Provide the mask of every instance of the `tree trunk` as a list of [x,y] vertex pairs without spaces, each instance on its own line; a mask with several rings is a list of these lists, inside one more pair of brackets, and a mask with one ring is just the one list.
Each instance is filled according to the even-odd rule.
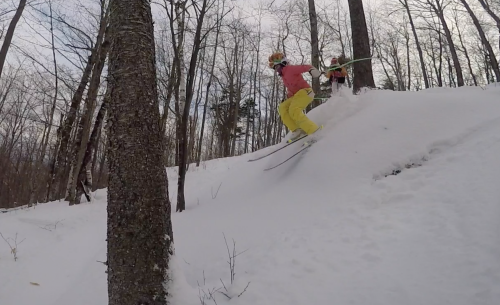
[[109,60],[110,101],[109,110],[109,170],[107,234],[108,298],[109,305],[139,304],[164,305],[169,304],[168,286],[170,282],[168,268],[170,257],[173,253],[173,238],[167,178],[163,163],[163,137],[161,133],[159,105],[156,80],[153,20],[149,1],[125,0],[110,0],[110,23],[111,45]]
[[169,106],[174,90],[175,76],[175,63],[174,63],[171,69],[171,70],[167,86],[167,93],[166,97],[164,101],[163,112],[160,125],[162,129],[162,133],[165,133],[166,125],[169,112]]
[[187,146],[187,127],[190,107],[193,95],[193,91],[195,79],[195,74],[198,56],[201,44],[201,34],[203,23],[207,8],[207,0],[203,0],[202,7],[199,12],[193,46],[187,79],[185,91],[185,104],[180,107],[182,117],[180,127],[179,152],[179,167],[178,190],[176,211],[181,212],[185,210],[185,201],[184,190],[185,178],[187,170],[187,159],[188,155]]
[[20,2],[15,14],[13,18],[10,23],[5,36],[4,41],[0,50],[0,76],[1,78],[3,68],[5,63],[8,51],[10,47],[16,26],[20,19],[24,9],[27,1],[25,0],[20,0]]
[[474,73],[472,66],[471,60],[462,36],[459,25],[459,16],[457,11],[454,11],[454,18],[455,24],[457,27],[457,32],[460,44],[467,61],[468,68],[472,78],[475,86],[478,86],[477,79]]
[[[371,57],[370,50],[369,37],[366,22],[362,0],[349,0],[349,7],[351,22],[351,26],[353,42],[353,51],[354,59],[366,58]],[[366,60],[353,63],[354,78],[353,83],[353,92],[356,93],[363,87],[368,87],[375,88],[371,60]]]
[[[245,50],[245,39],[243,35],[243,42],[242,47],[243,48],[239,49],[239,44],[236,45],[235,56],[235,68],[234,73],[237,75],[236,80],[237,83],[235,95],[235,101],[233,111],[233,116],[231,130],[230,134],[234,135],[233,136],[231,146],[230,156],[235,156],[236,147],[237,129],[238,121],[240,106],[242,99],[242,95],[241,93],[243,89],[242,82],[243,69],[244,65],[244,61],[243,50]],[[241,63],[239,62],[241,57]]]
[[[320,58],[319,46],[318,37],[318,30],[317,17],[314,0],[308,0],[309,14],[309,18],[311,29],[311,64],[318,69],[321,69],[319,60]],[[312,88],[317,97],[320,97],[320,78],[312,78]],[[314,100],[311,104],[311,109],[321,104],[321,100]]]
[[[246,125],[245,134],[244,149],[243,153],[248,153],[249,139],[250,125],[250,121],[254,122],[253,121],[253,119],[251,120],[253,113],[250,109],[250,104],[252,104],[252,108],[254,108],[252,102],[246,103],[247,105],[247,110]],[[252,57],[252,60],[250,68],[250,81],[249,92],[249,96],[252,96],[252,80],[254,65],[254,60]]]
[[106,94],[101,106],[96,117],[96,118],[92,132],[86,146],[83,158],[82,163],[79,169],[78,178],[76,182],[76,193],[75,200],[74,204],[79,204],[81,196],[85,194],[88,202],[91,201],[90,197],[90,193],[92,190],[92,180],[87,179],[88,177],[88,171],[90,168],[91,162],[95,164],[96,160],[92,160],[93,151],[97,149],[97,144],[99,131],[101,130],[103,121],[108,107],[109,100],[109,96],[110,95]]
[[206,117],[207,108],[209,93],[210,88],[213,80],[215,65],[217,51],[218,43],[218,39],[220,31],[220,19],[218,16],[217,18],[216,33],[214,49],[212,62],[211,66],[210,75],[206,88],[204,103],[204,107],[203,111],[202,122],[199,141],[198,145],[197,160],[196,166],[198,167],[200,163],[201,159],[201,153],[203,140],[205,123]]
[[59,81],[55,48],[54,36],[53,19],[52,3],[53,2],[49,1],[50,23],[51,27],[50,28],[51,38],[52,54],[54,66],[54,95],[50,112],[46,135],[42,141],[42,145],[40,153],[39,158],[36,162],[35,171],[32,178],[33,183],[30,197],[30,203],[38,203],[38,191],[39,171],[45,157],[48,142],[52,128],[55,111],[57,102],[57,98],[59,89]]
[[405,33],[404,33],[406,45],[406,55],[407,71],[407,75],[408,81],[406,89],[409,91],[411,90],[411,71],[410,52],[410,36],[408,32],[407,33],[407,28],[405,28]]
[[[71,206],[72,205],[80,202],[80,198],[76,198],[76,188],[79,183],[78,177],[88,141],[90,132],[92,119],[96,104],[101,75],[103,70],[109,47],[109,43],[106,36],[105,40],[99,48],[98,57],[93,69],[86,100],[84,113],[83,113],[78,126],[76,140],[74,143],[72,157],[70,176],[68,180],[67,200]],[[105,20],[108,19],[106,14]]]

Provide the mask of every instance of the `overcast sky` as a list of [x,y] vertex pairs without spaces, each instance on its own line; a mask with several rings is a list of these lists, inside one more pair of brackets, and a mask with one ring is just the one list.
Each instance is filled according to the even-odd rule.
[[[39,54],[51,61],[50,38],[50,32],[38,24],[38,25],[32,21],[39,18],[39,14],[32,8],[27,6],[19,23],[14,36],[13,45],[9,53],[8,60],[13,63],[22,59],[23,57],[15,56],[20,53],[20,49],[31,54]],[[230,2],[237,7],[233,14],[238,15],[245,17],[246,22],[252,23],[253,22],[257,23],[257,8],[261,2],[264,6],[268,6],[272,2],[269,0],[235,0]],[[90,28],[90,20],[81,20],[83,16],[87,15],[78,4],[78,0],[52,0],[54,7],[63,7],[64,13],[68,18],[81,21],[77,26],[81,28]],[[262,30],[265,32],[271,30],[275,21],[274,17],[267,14],[262,20]],[[1,0],[0,9],[7,7],[15,9],[18,4],[18,0]],[[48,6],[46,0],[30,0],[36,7],[48,11]],[[317,8],[324,7],[337,1],[329,0],[316,0],[316,4]],[[99,7],[98,0],[79,0],[90,5],[94,4],[96,13]],[[365,5],[372,5],[380,0],[371,0],[365,1]],[[275,0],[273,4],[278,5],[284,3],[286,0]],[[13,13],[2,23],[7,24],[12,17]],[[159,5],[153,5],[154,10],[160,10]],[[341,0],[347,9],[347,0]],[[66,60],[59,58],[59,63],[63,63]],[[293,58],[295,54],[289,54],[289,57]],[[158,16],[158,12],[154,12],[154,16]],[[44,27],[48,27],[46,21]],[[267,53],[261,55],[267,57]],[[325,54],[325,56],[330,56],[330,54]],[[157,23],[156,30],[159,28]]]

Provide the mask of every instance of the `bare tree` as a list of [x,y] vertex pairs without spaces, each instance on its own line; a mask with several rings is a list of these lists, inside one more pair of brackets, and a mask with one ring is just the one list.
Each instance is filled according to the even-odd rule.
[[422,50],[421,46],[419,42],[419,39],[410,9],[410,7],[408,3],[408,0],[399,0],[399,1],[403,6],[405,9],[409,19],[409,21],[415,41],[415,44],[419,55],[420,65],[422,71],[422,75],[424,80],[425,88],[429,88],[430,86],[428,78],[426,69]]
[[13,18],[10,23],[6,33],[5,36],[4,41],[0,50],[0,76],[1,78],[3,68],[7,55],[9,48],[11,44],[15,29],[20,19],[24,9],[27,1],[25,0],[20,0],[19,5]]
[[429,11],[435,14],[438,18],[441,24],[446,39],[447,45],[453,61],[453,67],[455,71],[457,79],[457,86],[463,86],[464,84],[463,75],[461,65],[457,54],[455,45],[453,39],[453,37],[445,17],[445,9],[449,3],[449,0],[418,0],[417,3],[419,8],[423,11]]
[[[208,10],[213,5],[215,1],[203,0],[200,8],[197,3],[192,4],[197,16],[197,24],[194,38],[193,49],[187,75],[186,87],[184,89],[181,84],[181,90],[185,90],[185,103],[181,104],[180,111],[181,115],[179,135],[179,170],[178,187],[176,211],[182,212],[181,211],[185,210],[185,201],[184,190],[185,178],[187,170],[188,152],[188,141],[187,137],[188,133],[188,122],[190,107],[193,98],[195,79],[195,73],[198,60],[198,55],[203,41],[208,33],[202,34],[203,27],[205,16]],[[183,76],[181,73],[181,82],[183,82]]]
[[[69,203],[71,205],[80,203],[80,197],[76,196],[76,188],[80,185],[80,191],[85,176],[82,172],[84,173],[86,169],[82,167],[83,160],[91,128],[92,117],[97,103],[97,99],[101,76],[105,64],[105,60],[108,54],[109,43],[107,40],[107,31],[105,30],[104,42],[97,48],[97,58],[92,70],[92,74],[87,92],[87,96],[85,100],[85,105],[83,113],[79,123],[72,151],[72,159],[66,194],[67,194],[66,199]],[[104,9],[105,13],[102,22],[106,26],[108,19],[109,9]],[[82,180],[78,179],[79,175]]]
[[219,18],[219,4],[217,8],[216,25],[216,33],[214,46],[214,50],[212,56],[212,61],[210,71],[210,75],[206,87],[204,102],[201,128],[199,140],[198,144],[198,148],[196,166],[199,166],[201,158],[201,153],[203,140],[203,136],[205,125],[209,96],[210,89],[212,85],[214,74],[216,59],[218,45],[219,41],[219,37],[221,25],[222,20],[221,20],[224,15],[224,0],[223,2],[221,16]]
[[49,142],[50,134],[53,126],[54,116],[56,108],[57,103],[57,99],[59,88],[59,82],[57,62],[56,55],[56,50],[54,32],[52,2],[53,1],[49,0],[50,28],[51,37],[52,55],[54,66],[54,93],[50,110],[49,119],[47,126],[46,124],[47,132],[44,131],[44,136],[42,142],[38,159],[36,162],[35,169],[32,179],[32,186],[30,203],[35,203],[37,200],[36,196],[38,188],[39,175],[39,171],[45,158],[47,146]]
[[[466,9],[472,19],[474,24],[481,39],[482,44],[483,44],[487,51],[489,60],[491,61],[491,65],[496,77],[497,82],[500,82],[500,68],[497,60],[495,54],[491,45],[487,39],[485,34],[478,19],[468,4],[466,0],[459,0]],[[500,25],[499,23],[499,32],[500,30]],[[484,3],[484,1],[480,0],[480,1]],[[496,22],[500,23],[500,20]]]
[[[500,36],[500,15],[494,12],[493,9],[487,0],[478,0],[481,5],[484,9],[490,16],[495,22],[499,32],[499,38]],[[499,40],[499,51],[500,49],[500,38]]]
[[[54,200],[63,197],[66,183],[69,179],[65,179],[68,172],[67,167],[70,156],[70,152],[74,151],[71,145],[71,138],[74,133],[73,125],[77,119],[78,112],[81,103],[84,98],[85,90],[91,79],[92,72],[95,71],[94,66],[99,59],[104,41],[107,24],[106,12],[108,11],[106,1],[102,1],[99,23],[99,28],[93,45],[90,49],[90,54],[87,59],[78,85],[72,96],[69,108],[61,127],[57,152],[51,170],[51,177],[47,192],[47,199]],[[74,26],[68,25],[69,27],[74,28]],[[77,30],[79,34],[81,32]]]

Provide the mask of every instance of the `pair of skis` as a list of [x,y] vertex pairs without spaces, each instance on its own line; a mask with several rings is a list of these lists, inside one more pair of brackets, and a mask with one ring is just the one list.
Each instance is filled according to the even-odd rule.
[[[295,153],[283,161],[271,167],[264,169],[264,171],[267,171],[275,168],[285,163],[294,157],[298,155],[308,148],[314,143],[317,141],[315,139],[311,139],[311,140],[304,142],[299,150]],[[259,160],[269,156],[293,144],[296,142],[301,140],[307,137],[309,135],[305,135],[288,143],[264,155],[257,158],[248,160],[248,162],[251,162]]]

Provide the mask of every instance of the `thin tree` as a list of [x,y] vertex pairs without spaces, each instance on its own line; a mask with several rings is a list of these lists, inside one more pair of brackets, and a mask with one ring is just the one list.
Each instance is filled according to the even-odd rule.
[[[495,22],[499,32],[499,37],[500,35],[500,14],[497,14],[495,13],[490,5],[487,0],[478,0],[483,8],[490,16]],[[500,38],[499,40],[499,51],[500,49]]]
[[[363,6],[362,0],[349,0],[349,7],[351,22],[351,27],[353,42],[353,54],[355,59],[370,58],[370,47],[369,38]],[[363,61],[355,62],[353,65],[354,76],[353,85],[353,92],[358,92],[363,87],[369,87],[374,88],[375,86],[373,75],[371,60],[365,60]]]
[[37,203],[37,194],[40,168],[42,164],[45,157],[48,142],[53,124],[54,116],[56,108],[57,99],[59,88],[59,82],[57,62],[56,54],[56,50],[54,38],[53,13],[52,6],[52,1],[48,1],[49,6],[50,20],[51,45],[52,55],[54,66],[54,95],[52,100],[52,104],[50,109],[49,120],[47,124],[47,130],[44,138],[43,136],[38,160],[36,165],[34,174],[32,178],[32,187],[31,194],[30,203]]
[[[309,14],[309,18],[311,29],[311,62],[312,66],[317,67],[315,68],[321,69],[320,64],[320,56],[318,38],[318,22],[314,0],[308,0]],[[319,96],[320,90],[320,78],[312,78],[312,88],[315,94]],[[312,109],[322,103],[320,100],[315,100],[312,104]]]
[[[463,74],[462,70],[453,39],[453,36],[451,31],[446,20],[445,9],[449,3],[449,0],[418,0],[416,3],[421,10],[427,12],[433,12],[438,18],[441,24],[451,57],[453,61],[453,65],[452,65],[455,70],[457,81],[457,86],[464,86]],[[430,19],[434,19],[434,16],[431,16]]]
[[139,304],[168,305],[168,266],[173,247],[173,238],[167,178],[163,163],[163,137],[161,133],[159,105],[156,79],[154,34],[150,0],[110,0],[110,27],[109,84],[110,88],[108,161],[109,165],[107,253],[108,275],[108,305]]
[[104,0],[101,4],[101,14],[99,23],[99,29],[95,39],[95,42],[86,61],[81,78],[77,87],[72,96],[70,106],[63,123],[61,125],[58,147],[58,149],[51,167],[51,172],[47,192],[47,201],[59,199],[61,196],[62,185],[64,184],[64,176],[69,158],[69,147],[71,147],[71,137],[73,133],[73,126],[77,118],[78,110],[83,99],[85,90],[91,78],[93,68],[98,59],[99,51],[103,43],[107,26],[107,18],[105,18],[106,10],[106,3]]
[[201,160],[201,154],[203,139],[206,118],[207,110],[210,88],[212,84],[214,73],[216,58],[218,44],[222,17],[224,14],[224,7],[225,1],[222,2],[222,8],[221,17],[219,17],[219,0],[217,7],[216,26],[216,33],[215,40],[214,49],[210,71],[210,75],[206,87],[204,102],[201,128],[196,159],[196,166],[199,167]]
[[403,6],[405,9],[409,19],[409,21],[415,41],[416,46],[419,56],[420,64],[424,81],[425,88],[428,89],[430,86],[428,78],[425,64],[422,50],[421,46],[419,42],[419,39],[410,9],[409,5],[407,0],[399,0],[399,1]]
[[181,212],[185,209],[185,201],[184,190],[185,178],[187,170],[188,154],[188,141],[187,136],[188,128],[188,121],[191,103],[193,98],[195,81],[195,75],[198,59],[198,55],[202,45],[202,41],[206,38],[207,33],[203,35],[202,34],[204,19],[208,9],[213,5],[215,1],[208,3],[208,0],[203,0],[200,9],[197,4],[193,5],[197,16],[197,22],[191,58],[187,75],[187,79],[185,87],[183,85],[183,76],[181,72],[181,86],[180,90],[184,90],[184,103],[181,103],[180,112],[181,115],[179,135],[179,167],[178,190],[176,211]]
[[20,2],[15,14],[9,25],[9,26],[5,35],[4,41],[0,50],[0,76],[1,78],[3,68],[7,55],[9,48],[11,44],[15,29],[20,19],[25,7],[27,1],[25,0],[20,0]]
[[499,81],[500,83],[500,68],[496,59],[495,54],[491,45],[487,39],[478,19],[468,4],[466,0],[459,0],[466,9],[472,19],[475,26],[481,39],[482,44],[483,44],[487,51],[489,59],[491,63],[492,68],[495,74],[498,83]]

